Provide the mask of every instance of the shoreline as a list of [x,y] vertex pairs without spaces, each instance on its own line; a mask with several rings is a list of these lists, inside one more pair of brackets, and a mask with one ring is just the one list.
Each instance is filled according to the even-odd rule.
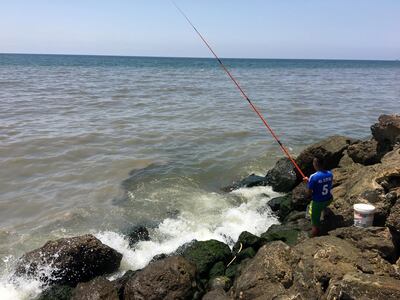
[[[231,191],[239,188],[270,185],[276,191],[286,195],[271,199],[268,204],[282,223],[272,226],[259,236],[243,231],[231,250],[225,243],[214,240],[193,241],[180,247],[172,253],[158,255],[143,269],[129,272],[112,282],[103,276],[117,271],[123,255],[105,245],[93,236],[88,235],[48,242],[45,246],[27,253],[21,258],[16,270],[16,276],[39,278],[50,287],[37,299],[86,299],[95,292],[111,299],[138,299],[139,295],[145,299],[253,299],[259,297],[263,299],[337,299],[345,295],[353,299],[367,295],[371,298],[384,297],[394,300],[400,296],[400,166],[400,116],[380,116],[379,122],[371,127],[373,139],[363,141],[339,136],[329,138],[308,147],[295,159],[307,176],[311,173],[311,160],[316,153],[323,154],[333,170],[335,183],[333,191],[335,200],[325,218],[324,236],[309,239],[310,221],[305,219],[305,208],[309,201],[305,196],[305,188],[292,166],[285,158],[279,160],[265,177],[253,175],[225,189]],[[352,205],[361,201],[369,202],[376,206],[374,227],[364,228],[352,227]],[[132,233],[133,245],[138,241],[148,239],[147,228]],[[48,266],[51,261],[53,271],[42,273],[39,266]]]

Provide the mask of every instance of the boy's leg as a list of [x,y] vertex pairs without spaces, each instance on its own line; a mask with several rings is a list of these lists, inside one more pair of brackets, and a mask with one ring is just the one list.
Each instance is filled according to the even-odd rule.
[[314,237],[318,236],[319,232],[319,228],[321,223],[320,219],[322,210],[324,209],[325,205],[321,205],[321,203],[319,202],[311,201],[310,206],[310,212],[312,228],[311,234],[313,238]]

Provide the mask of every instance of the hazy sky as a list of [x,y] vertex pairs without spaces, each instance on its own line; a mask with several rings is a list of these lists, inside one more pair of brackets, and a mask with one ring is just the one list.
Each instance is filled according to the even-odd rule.
[[[234,0],[175,0],[214,47],[221,57],[301,58],[400,59],[400,0]],[[0,53],[51,53],[162,56],[210,56],[198,38],[169,0],[0,0]]]

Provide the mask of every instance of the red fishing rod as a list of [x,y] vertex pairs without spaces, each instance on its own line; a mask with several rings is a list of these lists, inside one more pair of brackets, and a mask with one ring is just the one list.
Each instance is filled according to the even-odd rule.
[[307,179],[307,178],[289,152],[277,136],[266,120],[259,111],[241,87],[238,82],[223,63],[214,51],[210,45],[200,32],[197,29],[188,17],[180,8],[175,2],[171,0],[172,3],[183,16],[198,35],[200,38],[211,52],[218,62],[222,68],[233,82],[240,92],[244,99],[248,101],[249,104],[254,111],[259,117],[262,121],[270,133],[279,145],[281,149],[284,153],[289,159],[292,163],[301,176],[302,176],[303,180]]

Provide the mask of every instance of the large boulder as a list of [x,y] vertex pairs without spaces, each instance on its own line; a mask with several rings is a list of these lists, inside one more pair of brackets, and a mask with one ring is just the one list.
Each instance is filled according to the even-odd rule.
[[391,148],[396,144],[400,142],[400,115],[381,115],[379,118],[377,123],[371,126],[372,136],[373,134],[374,139],[378,141],[383,147],[386,145]]
[[48,288],[41,293],[35,300],[70,300],[72,295],[73,289],[72,287],[65,285],[55,285]]
[[238,239],[234,246],[233,247],[233,253],[237,253],[240,248],[244,249],[250,247],[257,251],[265,242],[262,238],[255,235],[249,232],[245,231],[240,234]]
[[298,181],[295,169],[292,162],[287,158],[285,157],[278,160],[274,167],[270,170],[268,172],[265,178],[267,184],[272,186],[273,190],[277,192],[289,192],[297,185]]
[[48,284],[64,284],[74,286],[78,283],[91,280],[95,277],[110,273],[118,270],[122,256],[119,252],[102,243],[92,235],[88,234],[86,235],[69,238],[62,238],[54,241],[50,241],[40,248],[24,254],[19,260],[16,267],[16,275],[21,276],[32,276],[38,278]]
[[300,154],[296,159],[297,163],[306,176],[310,176],[315,171],[312,164],[313,160],[316,155],[323,157],[326,162],[328,169],[332,169],[338,166],[339,162],[348,146],[354,142],[353,140],[347,137],[341,136],[333,136],[328,138],[327,138],[318,143],[312,145],[303,150]]
[[354,162],[359,163],[363,165],[371,165],[380,162],[381,157],[384,155],[379,151],[378,146],[378,142],[375,140],[369,140],[367,141],[363,141],[353,144],[348,147],[347,152],[349,156]]
[[222,242],[215,240],[208,240],[206,241],[197,241],[192,244],[184,251],[182,255],[187,259],[195,264],[200,275],[202,277],[206,276],[214,265],[215,264],[220,261],[226,263],[231,259],[231,251],[228,245]]
[[129,242],[129,246],[132,247],[137,243],[141,241],[148,241],[150,240],[150,236],[148,231],[146,227],[142,226],[135,226],[128,231],[126,235]]
[[393,237],[390,231],[387,227],[370,227],[366,228],[356,227],[343,227],[329,232],[329,235],[338,237],[349,242],[358,248],[362,250],[369,250],[373,252],[377,252],[381,257],[393,263],[395,262],[398,257],[397,255],[396,248]]
[[119,300],[119,297],[117,287],[110,281],[103,277],[98,277],[90,281],[83,283],[79,283],[72,293],[71,300]]
[[332,229],[339,227],[349,226],[353,224],[353,205],[357,203],[370,203],[376,207],[375,218],[374,224],[377,226],[384,226],[393,205],[393,191],[396,191],[400,186],[400,150],[398,148],[386,154],[382,159],[382,162],[374,165],[367,166],[363,166],[356,164],[334,170],[334,182],[338,178],[337,174],[341,174],[340,183],[336,183],[332,191],[334,201],[330,207],[333,213],[331,219],[327,220]]
[[179,256],[173,256],[153,263],[137,273],[127,281],[124,290],[124,299],[128,300],[147,299],[145,300],[172,299],[192,299],[193,296],[197,289],[196,276],[196,267],[190,262],[184,258]]
[[273,198],[269,200],[267,204],[271,209],[273,211],[276,213],[281,221],[284,220],[287,215],[293,210],[292,203],[292,193],[291,193],[286,194],[286,195]]
[[299,259],[294,251],[287,245],[280,241],[276,241],[263,246],[252,260],[247,263],[240,271],[240,275],[236,279],[233,286],[233,293],[236,299],[274,299],[279,296],[285,295],[293,283],[293,269],[292,265],[296,263]]
[[359,273],[350,273],[345,275],[342,279],[335,282],[329,286],[326,299],[330,300],[343,299],[376,299],[395,300],[400,299],[400,281],[388,276],[379,276],[372,274],[366,274],[357,272]]

